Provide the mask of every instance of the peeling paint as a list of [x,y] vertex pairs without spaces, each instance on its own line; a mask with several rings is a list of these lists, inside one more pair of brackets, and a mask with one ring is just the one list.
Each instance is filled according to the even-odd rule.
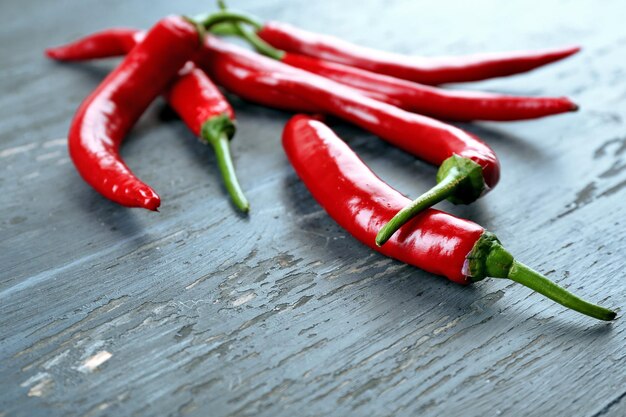
[[46,148],[58,146],[66,146],[67,144],[67,138],[57,138],[59,139],[55,139],[44,142],[43,147]]
[[43,161],[51,159],[53,159],[62,155],[61,151],[53,151],[55,152],[45,153],[47,154],[38,155],[36,158],[37,161]]
[[242,305],[250,301],[256,297],[256,293],[248,293],[238,298],[231,303],[235,307]]
[[27,152],[35,148],[36,147],[36,143],[31,143],[29,144],[23,145],[11,148],[10,148],[0,151],[0,158],[2,158],[12,156],[18,154]]
[[28,387],[32,385],[27,394],[30,397],[41,397],[47,394],[53,387],[54,383],[49,373],[45,372],[40,372],[23,382],[20,386],[23,387]]
[[105,362],[109,360],[113,355],[107,351],[100,351],[94,355],[84,361],[77,369],[79,371],[85,373],[91,372],[93,371]]

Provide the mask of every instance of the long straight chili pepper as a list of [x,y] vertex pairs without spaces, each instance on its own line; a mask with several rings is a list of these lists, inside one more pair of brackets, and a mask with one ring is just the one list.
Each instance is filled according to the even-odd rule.
[[[565,97],[522,97],[469,91],[445,90],[415,83],[319,59],[277,50],[255,36],[250,36],[248,31],[240,32],[232,25],[222,25],[221,33],[246,37],[261,53],[276,58],[285,63],[325,77],[356,89],[364,95],[418,113],[437,118],[460,121],[484,120],[503,121],[532,119],[577,110],[577,105]],[[62,60],[82,60],[122,55],[128,51],[142,37],[142,32],[129,29],[114,29],[110,31],[98,32],[67,45],[47,50],[50,57]],[[277,93],[259,95],[254,101],[292,111],[319,111],[319,109],[307,109],[305,103],[292,96],[271,97]],[[102,38],[102,50],[95,47]]]
[[[577,110],[578,106],[566,97],[520,97],[468,91],[450,91],[396,78],[317,58],[276,49],[257,36],[242,28],[237,24],[221,26],[219,30],[222,34],[238,36],[246,40],[260,53],[288,64],[333,80],[356,89],[369,97],[395,105],[406,110],[437,118],[460,121],[484,120],[503,121],[531,119]],[[218,3],[222,9],[226,9],[225,2],[219,0]]]
[[170,16],[159,21],[147,34],[143,42],[132,49],[120,65],[104,79],[97,89],[86,98],[80,106],[71,124],[68,140],[70,156],[82,178],[104,196],[124,206],[156,210],[160,204],[159,196],[131,172],[119,155],[119,147],[126,134],[148,106],[163,90],[187,61],[193,58],[200,45],[200,39],[197,27],[189,21],[179,16]]
[[257,22],[256,27],[259,36],[273,46],[280,49],[347,65],[423,84],[436,85],[447,83],[470,82],[522,73],[568,57],[578,52],[581,47],[573,46],[543,50],[477,54],[464,56],[432,57],[410,56],[377,50],[353,44],[332,36],[309,32],[285,23],[269,22],[262,25]]
[[292,118],[285,127],[282,138],[284,150],[295,171],[316,200],[337,223],[364,244],[383,254],[462,284],[476,282],[486,277],[507,278],[520,283],[540,293],[566,307],[601,320],[613,320],[617,316],[615,312],[582,300],[516,260],[501,245],[497,238],[477,224],[434,209],[427,209],[409,223],[382,248],[374,246],[374,237],[382,224],[386,223],[398,210],[407,205],[408,199],[382,181],[323,123],[308,116],[299,115]]
[[200,137],[214,148],[219,168],[223,177],[225,186],[235,206],[243,212],[249,212],[249,204],[238,182],[230,153],[229,142],[235,133],[234,114],[232,107],[219,90],[202,70],[196,67],[192,62],[188,62],[185,68],[180,72],[178,77],[165,92],[165,97],[169,104],[181,117],[193,133]]
[[[410,56],[383,51],[356,45],[333,36],[306,31],[285,23],[275,22],[260,23],[257,19],[248,16],[247,23],[252,25],[259,37],[278,49],[339,63],[424,84],[435,85],[447,83],[476,81],[522,73],[565,58],[574,54],[580,50],[578,46],[532,51],[524,51],[478,54],[465,56],[439,57],[430,57]],[[224,0],[218,0],[218,4],[224,12],[226,8]]]
[[469,91],[446,90],[356,68],[319,59],[291,53],[285,53],[281,61],[288,64],[317,74],[357,89],[362,93],[370,97],[396,105],[406,110],[437,118],[458,121],[484,120],[489,121],[508,121],[532,119],[578,110],[578,106],[566,97],[528,97]]

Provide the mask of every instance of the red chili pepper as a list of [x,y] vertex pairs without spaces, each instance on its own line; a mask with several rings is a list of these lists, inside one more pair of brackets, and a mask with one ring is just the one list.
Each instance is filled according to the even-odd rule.
[[437,175],[438,185],[401,211],[388,226],[382,229],[377,243],[381,245],[401,226],[422,210],[446,198],[456,203],[469,203],[494,187],[499,178],[499,164],[496,156],[488,146],[476,138],[455,127],[363,96],[350,88],[319,76],[292,68],[283,70],[280,63],[267,60],[252,53],[208,37],[204,45],[212,54],[200,54],[203,61],[201,65],[213,74],[225,66],[230,67],[214,77],[227,88],[242,89],[271,89],[303,98],[325,112],[347,120],[375,134],[412,154],[441,167]]
[[[499,166],[496,156],[488,146],[462,130],[427,117],[404,111],[394,106],[365,97],[353,89],[324,78],[226,43],[208,35],[205,40],[203,51],[197,58],[198,62],[218,83],[244,98],[279,107],[283,102],[275,103],[273,99],[293,96],[301,100],[292,106],[309,107],[305,110],[319,110],[341,117],[370,131],[412,154],[441,167],[437,175],[438,185],[415,201],[398,214],[389,225],[382,230],[377,242],[381,245],[401,226],[422,210],[447,198],[456,203],[470,203],[495,186],[499,178]],[[303,100],[311,105],[305,106],[298,104]]]
[[124,55],[130,51],[138,42],[145,37],[145,33],[134,29],[124,28],[112,28],[106,30],[94,33],[62,46],[46,49],[45,54],[50,58],[63,61],[78,61]]
[[192,62],[188,62],[186,66],[165,93],[165,97],[169,104],[180,116],[194,134],[200,137],[214,148],[218,164],[227,190],[233,202],[238,209],[244,212],[249,212],[249,204],[238,182],[229,149],[229,141],[235,133],[234,114],[232,107],[219,90],[202,70],[196,67]]
[[364,94],[410,111],[437,118],[460,121],[486,120],[493,121],[507,121],[531,119],[577,110],[578,106],[566,97],[523,97],[470,91],[446,90],[356,68],[319,59],[291,53],[284,53],[280,61],[317,74],[357,89]]
[[119,154],[119,147],[126,134],[155,97],[160,94],[181,68],[188,60],[192,59],[200,44],[198,31],[192,23],[179,16],[171,16],[161,20],[150,30],[142,43],[132,50],[119,66],[105,78],[98,88],[83,101],[74,118],[69,133],[69,149],[72,160],[83,179],[104,196],[122,205],[130,207],[141,207],[155,211],[160,204],[160,198],[152,189],[137,178],[124,163]]
[[284,23],[268,22],[263,25],[257,24],[257,33],[264,40],[276,48],[347,65],[423,84],[435,85],[449,83],[476,81],[522,73],[565,58],[579,51],[581,47],[575,46],[535,51],[525,51],[494,53],[452,57],[430,57],[410,56],[377,50],[353,44],[332,36],[309,32]]
[[[128,53],[136,43],[140,42],[145,35],[144,31],[129,29],[111,29],[97,32],[77,40],[69,44],[47,49],[46,54],[53,59],[65,61],[78,61],[120,56]],[[198,58],[199,62],[219,83],[242,98],[260,104],[279,109],[296,112],[317,112],[321,111],[310,104],[295,96],[276,91],[265,86],[247,86],[241,89],[236,78],[237,74],[244,69],[233,65],[226,61],[216,62],[220,68],[213,68],[213,60],[211,56],[210,48],[205,48]],[[260,63],[259,70],[269,70],[273,65],[272,60],[265,60]],[[250,59],[250,65],[256,65],[256,54],[250,54],[245,57]],[[279,65],[272,69],[278,71],[290,68],[283,65]],[[243,49],[235,48],[232,53],[238,54]],[[102,39],[102,48],[97,47]],[[208,42],[220,42],[214,39]],[[116,42],[111,39],[119,37]]]
[[380,227],[384,224],[400,209],[408,204],[409,200],[383,182],[323,123],[308,116],[299,115],[292,118],[285,127],[282,139],[285,152],[295,171],[317,201],[337,223],[364,244],[385,255],[436,274],[443,275],[456,282],[466,284],[480,280],[488,276],[514,280],[542,294],[567,307],[600,320],[614,320],[616,312],[586,302],[553,283],[540,274],[515,260],[500,244],[496,237],[475,223],[432,209],[427,209],[408,223],[382,249],[374,244],[374,239]]
[[325,112],[347,120],[375,134],[410,153],[436,165],[441,165],[437,175],[438,184],[399,212],[381,231],[375,242],[381,246],[404,224],[421,211],[447,198],[455,203],[470,203],[495,186],[499,178],[499,164],[495,153],[483,142],[456,127],[365,97],[350,88],[324,78],[269,59],[211,37],[206,37],[204,49],[211,52],[199,54],[199,63],[217,82],[238,94],[249,94],[252,90],[256,96],[261,96],[266,91],[276,91],[297,96]]
[[[313,57],[292,53],[274,48],[259,37],[242,28],[237,24],[232,25],[222,25],[213,31],[228,35],[234,35],[245,39],[260,53],[293,66],[309,71],[351,87],[369,97],[415,112],[437,118],[460,121],[483,120],[495,120],[500,121],[529,119],[577,110],[578,106],[565,97],[556,98],[544,97],[519,97],[476,92],[444,90],[416,83]],[[219,5],[225,10],[225,4],[220,0]]]
[[[261,52],[274,57],[285,63],[325,77],[356,89],[364,95],[420,114],[443,119],[461,121],[483,120],[506,121],[530,119],[577,110],[578,106],[565,97],[522,97],[469,91],[447,90],[431,87],[344,65],[296,54],[274,50],[273,52],[255,42]],[[112,34],[105,31],[91,35],[65,46],[48,50],[49,55],[59,60],[81,60],[121,55],[126,53],[142,35],[140,31],[114,29]],[[296,112],[320,112],[298,98],[282,93],[264,91],[259,94],[254,94],[254,90],[241,95],[255,102]],[[98,39],[103,39],[103,51],[97,48]],[[120,36],[119,40],[115,43],[111,37]],[[285,68],[274,69],[280,71]]]

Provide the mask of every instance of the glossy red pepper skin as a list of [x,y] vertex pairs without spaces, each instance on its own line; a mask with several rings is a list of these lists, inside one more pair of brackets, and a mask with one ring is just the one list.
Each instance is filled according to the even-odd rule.
[[435,85],[447,83],[476,81],[526,72],[541,66],[560,60],[572,55],[581,49],[576,46],[536,51],[524,51],[482,54],[454,57],[425,57],[411,56],[381,51],[353,44],[332,36],[306,31],[285,23],[275,22],[268,22],[257,32],[260,37],[274,47],[286,51],[310,56],[424,84]]
[[477,138],[458,128],[428,117],[408,112],[394,106],[363,96],[352,89],[318,76],[305,77],[306,74],[271,74],[261,73],[255,77],[253,84],[264,84],[273,85],[278,91],[292,91],[300,97],[323,109],[325,113],[334,115],[357,125],[373,133],[405,151],[435,165],[440,165],[447,159],[454,155],[470,159],[482,167],[482,175],[488,190],[496,185],[500,176],[499,162],[493,150]]
[[[46,49],[45,53],[50,58],[61,61],[79,61],[120,56],[126,54],[138,43],[144,38],[145,32],[134,29],[121,29],[115,28],[100,31],[76,40],[66,45]],[[199,60],[205,63],[205,67],[211,69],[212,74],[225,81],[230,90],[237,93],[240,97],[256,103],[283,110],[297,112],[317,112],[321,111],[310,104],[294,96],[262,88],[258,92],[255,88],[247,89],[237,88],[237,82],[233,80],[233,76],[242,69],[227,62],[221,61],[210,63],[211,58],[206,55]],[[364,94],[392,104],[401,105],[402,103],[385,94],[372,91],[363,90]],[[260,70],[271,70],[266,66],[270,63],[266,61],[261,63]],[[249,60],[254,61],[255,56],[246,56]],[[285,70],[285,66],[279,66],[276,70]],[[241,49],[231,51],[238,55]]]
[[[200,130],[203,124],[212,117],[226,113],[230,119],[234,121],[234,113],[232,107],[212,81],[190,60],[180,72],[178,78],[173,81],[163,96],[196,136],[200,135]],[[143,41],[145,37],[145,32],[134,29],[124,28],[113,28],[92,34],[65,45],[53,48],[46,49],[46,55],[53,59],[63,61],[79,61],[119,56],[128,54],[135,45]]]
[[493,151],[484,143],[458,128],[420,115],[404,111],[396,107],[364,96],[352,89],[321,77],[222,41],[212,36],[206,36],[202,52],[197,57],[198,64],[204,69],[222,86],[246,99],[270,106],[291,110],[329,113],[345,119],[366,129],[410,153],[436,165],[440,164],[454,154],[471,159],[483,167],[483,178],[488,189],[493,188],[499,180],[499,163]]
[[222,85],[236,94],[252,94],[262,96],[268,91],[276,91],[296,96],[312,104],[313,108],[349,121],[375,134],[410,153],[433,164],[438,165],[454,154],[471,159],[483,167],[483,177],[488,188],[493,188],[499,180],[499,163],[495,154],[486,144],[458,128],[418,114],[407,112],[394,106],[363,96],[355,90],[332,81],[221,41],[213,37],[206,37],[204,49],[211,52],[199,54],[199,64]]
[[192,62],[188,62],[186,66],[179,72],[179,76],[166,91],[164,95],[169,104],[182,119],[188,127],[196,136],[200,136],[201,130],[204,123],[214,117],[226,114],[231,120],[235,119],[234,111],[229,103],[217,87],[208,77],[205,72],[198,68]]
[[45,49],[45,54],[52,59],[63,61],[79,61],[93,59],[104,58],[126,54],[135,46],[138,40],[143,38],[145,34],[135,29],[125,28],[111,28],[86,36],[68,44],[57,47]]
[[360,69],[299,54],[285,53],[281,61],[288,64],[333,80],[359,90],[362,94],[397,106],[406,110],[441,119],[460,121],[486,120],[495,121],[507,121],[531,119],[577,110],[578,106],[566,97],[522,97],[470,91],[446,90]]
[[[406,110],[441,119],[461,121],[483,120],[504,121],[532,119],[577,110],[577,105],[565,97],[521,97],[469,91],[445,90],[408,81],[348,66],[302,55],[290,53],[285,53],[281,61],[287,64],[333,80],[353,88],[367,96],[402,108]],[[142,38],[143,32],[130,29],[115,29],[93,34],[64,46],[46,50],[49,56],[59,60],[84,60],[125,54]],[[299,112],[321,112],[296,97],[272,91],[239,88],[233,77],[241,69],[220,60],[204,66],[210,69],[218,79],[224,80],[230,90],[251,101],[285,110]],[[286,67],[268,68],[269,63],[263,62],[259,70],[267,71],[271,70],[284,71]],[[98,39],[103,39],[102,51],[97,48]],[[239,51],[233,49],[231,53],[239,56]],[[255,60],[254,56],[248,56],[248,60]],[[120,38],[114,43],[115,36]]]
[[129,130],[149,105],[176,76],[185,63],[194,57],[200,45],[200,39],[195,26],[177,15],[161,19],[150,31],[142,43],[133,48],[120,65],[104,79],[102,83],[81,104],[71,124],[68,141],[71,158],[82,178],[104,196],[124,206],[131,207],[141,207],[155,211],[160,204],[160,198],[151,188],[136,177],[125,164],[118,153],[120,145]]
[[220,40],[213,36],[206,36],[202,53],[198,54],[197,63],[203,69],[220,85],[243,99],[269,107],[294,112],[319,113],[321,109],[301,98],[296,94],[278,90],[267,84],[254,82],[254,76],[260,72],[291,72],[299,70],[275,60],[264,57],[256,53]]
[[445,276],[451,280],[463,284],[470,283],[464,271],[466,258],[484,231],[482,227],[474,223],[434,209],[428,209],[406,224],[382,247],[377,247],[374,243],[377,231],[401,209],[410,203],[408,199],[378,178],[358,157],[354,152],[323,123],[308,116],[296,115],[288,122],[284,129],[282,139],[284,149],[294,169],[316,200],[337,223],[357,239],[371,248],[385,255],[436,274]]

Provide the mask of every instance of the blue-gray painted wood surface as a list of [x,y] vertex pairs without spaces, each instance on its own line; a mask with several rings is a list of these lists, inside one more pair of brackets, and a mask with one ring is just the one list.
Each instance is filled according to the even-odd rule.
[[[208,416],[385,416],[398,415],[531,416],[562,415],[618,417],[626,415],[626,321],[604,324],[566,310],[515,284],[495,279],[466,288],[375,254],[351,238],[322,211],[296,177],[280,147],[280,132],[289,115],[232,98],[240,124],[233,146],[237,168],[253,208],[248,218],[237,215],[227,200],[211,150],[199,143],[159,100],[146,114],[123,146],[123,156],[134,171],[162,195],[161,213],[123,209],[100,197],[80,179],[68,157],[64,138],[76,107],[116,63],[112,61],[66,66],[44,60],[42,49],[109,26],[147,27],[166,13],[198,13],[213,5],[203,1],[5,1],[0,4],[0,190],[0,416]],[[502,160],[503,174],[498,189],[469,207],[440,206],[493,230],[516,256],[584,297],[621,310],[626,304],[625,255],[626,115],[626,7],[622,1],[496,1],[446,2],[365,0],[357,2],[274,1],[233,1],[234,5],[267,19],[272,18],[387,50],[430,55],[547,47],[580,42],[585,50],[575,57],[525,75],[473,84],[466,87],[519,94],[572,96],[581,106],[581,112],[532,122],[462,125],[492,144]],[[431,186],[436,170],[360,130],[337,122],[335,128],[379,175],[411,197]]]

